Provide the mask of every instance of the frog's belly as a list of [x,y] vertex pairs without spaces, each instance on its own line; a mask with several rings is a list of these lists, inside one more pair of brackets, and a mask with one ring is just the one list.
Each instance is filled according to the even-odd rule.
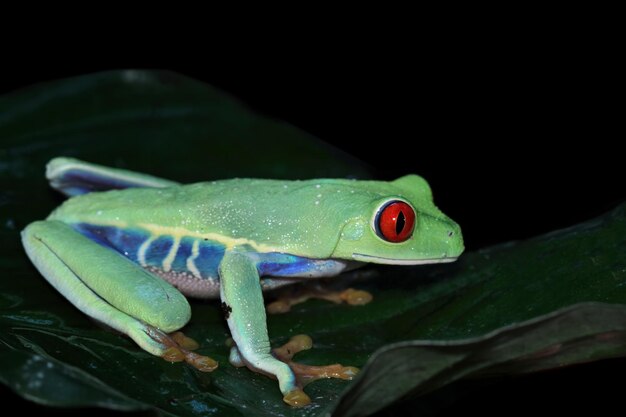
[[215,278],[198,278],[188,271],[165,271],[161,268],[151,265],[144,267],[147,271],[163,279],[171,284],[180,291],[187,296],[199,298],[219,298],[220,294],[220,288],[219,279]]
[[[144,269],[170,283],[180,291],[187,296],[199,298],[219,298],[220,294],[220,284],[219,277],[203,278],[198,278],[188,271],[177,271],[171,270],[166,272],[161,268],[154,266],[148,266]],[[304,278],[313,278],[336,275],[346,268],[342,265],[335,266],[338,272],[327,272],[328,275],[320,275],[317,273],[305,272],[301,275],[295,276],[279,276],[280,271],[276,271],[278,275],[260,279],[262,290],[266,291],[300,282]],[[287,269],[291,271],[295,268],[291,265]]]
[[[220,290],[218,268],[225,251],[225,246],[215,241],[192,237],[175,237],[167,235],[156,236],[142,229],[121,229],[110,226],[99,226],[87,224],[76,224],[75,229],[96,242],[117,251],[146,270],[170,283],[187,296],[203,298],[219,298]],[[250,256],[256,264],[261,277],[271,276],[271,279],[260,278],[263,291],[290,284],[302,278],[312,278],[334,276],[348,268],[353,267],[352,263],[340,260],[327,260],[313,259],[280,253],[251,253]]]

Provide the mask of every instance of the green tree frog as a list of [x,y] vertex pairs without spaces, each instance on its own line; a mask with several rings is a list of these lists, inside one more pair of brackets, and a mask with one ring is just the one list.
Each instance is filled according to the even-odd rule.
[[48,163],[46,174],[52,187],[71,197],[49,215],[47,220],[30,223],[22,233],[23,244],[29,257],[40,272],[59,292],[84,313],[129,336],[145,351],[172,361],[184,360],[201,370],[210,371],[217,367],[215,360],[192,352],[194,342],[177,331],[189,321],[192,312],[185,296],[220,299],[233,340],[230,358],[231,363],[277,378],[285,403],[295,406],[310,403],[298,377],[307,372],[350,379],[357,369],[334,364],[328,367],[308,367],[291,361],[290,355],[271,351],[262,292],[300,278],[329,277],[366,263],[413,265],[455,261],[464,249],[460,227],[435,207],[428,183],[418,175],[408,175],[390,182],[325,179],[292,181],[259,179],[233,179],[184,185],[145,174],[101,166],[69,158],[56,158]]

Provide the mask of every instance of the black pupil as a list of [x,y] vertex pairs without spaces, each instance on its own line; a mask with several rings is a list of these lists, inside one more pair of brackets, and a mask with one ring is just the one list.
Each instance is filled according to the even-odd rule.
[[396,234],[399,235],[402,231],[404,228],[406,220],[405,217],[404,213],[401,211],[400,211],[397,219],[396,226]]

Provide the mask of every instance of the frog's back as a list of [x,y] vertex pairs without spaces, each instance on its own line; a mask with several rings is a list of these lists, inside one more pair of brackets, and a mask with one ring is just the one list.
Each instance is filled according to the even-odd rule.
[[71,198],[51,214],[49,218],[72,224],[84,223],[89,225],[108,226],[124,229],[143,229],[153,233],[167,233],[181,236],[202,236],[221,239],[226,246],[248,244],[255,252],[279,252],[316,258],[327,258],[332,253],[345,220],[350,216],[342,212],[369,203],[372,199],[381,198],[378,194],[358,189],[358,185],[364,183],[350,180],[319,180],[291,181],[252,179],[233,179],[160,188],[137,188],[91,193]]

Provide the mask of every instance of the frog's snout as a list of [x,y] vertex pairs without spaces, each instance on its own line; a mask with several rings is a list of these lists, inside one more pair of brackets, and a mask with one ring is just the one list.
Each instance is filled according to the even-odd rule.
[[444,257],[456,258],[462,254],[465,248],[462,233],[459,225],[455,223],[450,223],[444,230],[445,235],[444,240],[447,244],[447,249]]

